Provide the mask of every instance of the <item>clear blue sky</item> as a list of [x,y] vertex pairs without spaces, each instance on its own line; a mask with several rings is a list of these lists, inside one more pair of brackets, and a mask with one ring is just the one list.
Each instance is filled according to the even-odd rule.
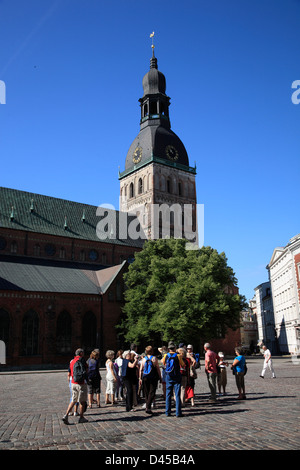
[[292,82],[300,79],[300,0],[127,0],[0,0],[0,79],[6,83],[6,105],[0,105],[0,128],[1,186],[28,191],[95,205],[109,203],[118,208],[119,187],[118,169],[124,170],[126,154],[132,141],[139,132],[140,110],[138,100],[143,95],[142,78],[148,70],[151,53],[150,33],[155,30],[155,50],[159,68],[167,78],[167,94],[171,97],[170,117],[172,129],[185,144],[192,165],[197,164],[197,199],[205,208],[204,244],[225,252],[238,280],[240,293],[251,299],[256,286],[267,280],[267,266],[275,247],[286,245],[291,237],[299,233],[300,119],[300,106],[292,103]]

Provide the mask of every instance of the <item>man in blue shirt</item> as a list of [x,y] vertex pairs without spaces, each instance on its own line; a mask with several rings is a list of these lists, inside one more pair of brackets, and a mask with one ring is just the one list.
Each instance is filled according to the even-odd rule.
[[246,399],[245,390],[244,376],[245,372],[245,358],[242,354],[242,352],[241,348],[236,348],[235,350],[236,356],[231,367],[234,371],[235,375],[236,383],[238,390],[239,394],[238,399],[243,400],[241,399]]

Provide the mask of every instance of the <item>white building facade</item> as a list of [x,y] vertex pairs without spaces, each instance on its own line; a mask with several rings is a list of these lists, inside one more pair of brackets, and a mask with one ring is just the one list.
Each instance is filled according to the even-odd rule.
[[272,354],[279,354],[278,347],[275,326],[275,321],[274,316],[270,282],[264,282],[255,288],[256,310],[257,321],[258,329],[258,343],[266,345],[270,350]]
[[279,353],[300,354],[300,303],[299,299],[300,289],[300,234],[299,234],[290,239],[289,243],[284,247],[275,248],[272,257],[268,266],[269,276],[271,286],[274,314],[275,327],[278,341]]

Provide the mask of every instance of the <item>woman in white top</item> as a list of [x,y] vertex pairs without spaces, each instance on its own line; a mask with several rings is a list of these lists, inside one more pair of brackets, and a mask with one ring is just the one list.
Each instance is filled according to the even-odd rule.
[[260,377],[263,378],[268,367],[272,374],[272,378],[276,378],[274,369],[272,363],[271,353],[269,349],[268,350],[266,346],[263,346],[264,353],[264,363],[262,371]]
[[115,399],[123,401],[123,388],[122,371],[122,367],[123,357],[122,359],[123,350],[119,350],[116,355],[116,358],[114,364],[115,370],[117,374],[117,379],[115,391]]
[[[106,363],[106,372],[107,370],[106,379],[106,397],[105,404],[115,404],[114,395],[115,385],[117,380],[113,363],[114,355],[114,351],[110,350],[109,349],[106,353],[107,360]],[[109,400],[109,394],[111,397],[111,403]]]

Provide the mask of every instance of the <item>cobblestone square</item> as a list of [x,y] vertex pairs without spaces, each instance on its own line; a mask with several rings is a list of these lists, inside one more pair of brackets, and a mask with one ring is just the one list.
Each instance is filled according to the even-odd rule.
[[0,373],[1,401],[0,450],[99,450],[118,455],[118,451],[127,451],[134,456],[136,452],[146,450],[154,453],[168,451],[184,451],[193,452],[201,450],[298,450],[300,445],[299,425],[300,365],[289,357],[275,357],[273,362],[277,378],[273,380],[268,372],[263,380],[259,377],[264,359],[257,357],[247,358],[248,372],[245,378],[247,399],[242,401],[237,400],[237,393],[234,377],[228,367],[227,396],[220,396],[216,405],[208,402],[209,390],[203,367],[198,375],[195,390],[195,407],[188,405],[183,409],[183,418],[170,417],[166,418],[164,412],[164,402],[160,388],[157,394],[156,407],[152,416],[147,415],[142,408],[142,402],[137,406],[135,412],[126,412],[124,404],[120,402],[113,406],[104,404],[105,392],[105,371],[101,369],[102,381],[101,408],[88,409],[85,416],[89,422],[78,424],[78,417],[69,417],[70,425],[65,425],[61,419],[67,408],[69,399],[69,390],[66,371]]

